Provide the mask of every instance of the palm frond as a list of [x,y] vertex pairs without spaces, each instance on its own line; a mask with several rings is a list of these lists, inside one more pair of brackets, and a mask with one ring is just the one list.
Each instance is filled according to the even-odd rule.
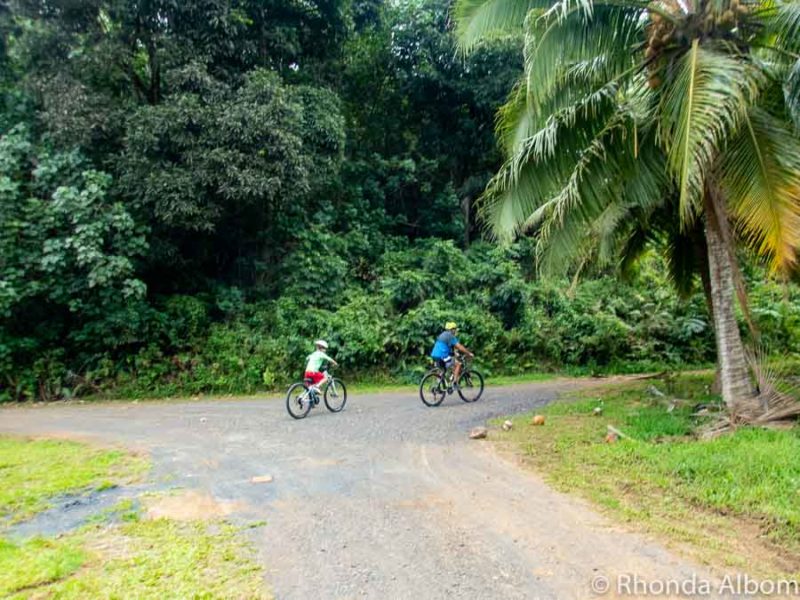
[[[578,257],[584,255],[587,230],[596,243],[604,244],[597,256],[608,263],[621,245],[622,225],[633,211],[648,211],[663,199],[669,181],[663,169],[664,155],[653,140],[654,133],[645,131],[636,134],[637,111],[613,98],[600,108],[601,114],[578,112],[567,124],[551,117],[550,126],[528,141],[529,147],[518,153],[524,160],[511,159],[490,186],[482,202],[482,214],[495,236],[508,239],[523,231],[536,230],[539,238],[540,268],[546,272],[561,272]],[[639,135],[646,138],[642,153],[639,148]]]
[[541,0],[459,0],[454,4],[452,16],[456,24],[456,34],[460,50],[465,53],[470,52],[479,42],[496,33],[522,32],[524,23],[530,11],[536,9],[544,10],[549,7],[551,3]]
[[[526,53],[527,73],[514,88],[507,103],[498,111],[496,131],[499,144],[507,156],[513,155],[527,139],[545,128],[552,116],[566,119],[569,112],[590,111],[599,103],[616,94],[625,81],[620,72],[633,77],[635,60],[630,48],[637,40],[637,27],[632,26],[625,9],[618,7],[598,6],[589,23],[575,8],[553,29],[544,28],[549,34],[544,36],[538,46],[533,41],[539,26],[530,25],[532,33],[528,36]],[[610,34],[606,28],[619,25],[622,30]],[[612,41],[624,38],[628,41],[618,48]],[[537,23],[546,23],[547,19],[539,19]]]
[[599,247],[598,258],[605,264],[624,261],[627,252],[634,252],[630,245],[634,227],[641,223],[661,205],[669,194],[669,184],[663,169],[664,157],[655,144],[646,144],[644,154],[638,154],[629,129],[620,128],[607,137],[605,153],[594,152],[592,161],[581,161],[571,177],[571,185],[565,186],[565,191],[551,201],[553,205],[540,229],[540,263],[544,272],[562,272],[576,256],[572,249],[580,247],[580,240],[589,233]]
[[542,123],[530,109],[527,100],[527,93],[526,78],[522,77],[514,87],[506,103],[497,111],[495,128],[497,141],[505,156],[512,156],[516,150],[541,127]]
[[665,84],[666,88],[662,94],[660,107],[661,119],[659,135],[667,153],[669,167],[679,183],[679,205],[680,219],[684,226],[689,226],[700,211],[704,182],[720,149],[728,136],[735,132],[742,118],[757,96],[763,77],[759,71],[746,62],[735,57],[702,48],[696,38],[689,51],[678,60],[676,72]]
[[786,109],[794,124],[797,131],[800,132],[800,59],[793,66],[786,80],[784,87],[784,98]]
[[787,2],[773,2],[758,16],[763,28],[759,36],[760,43],[787,53],[800,54],[800,2],[794,1]]
[[748,114],[738,135],[732,139],[722,158],[720,171],[723,188],[730,203],[739,232],[757,252],[770,257],[772,269],[787,272],[797,263],[797,250],[800,245],[800,140],[783,122],[761,109],[755,108]]
[[[663,249],[672,283],[679,295],[684,298],[688,298],[694,290],[694,286],[699,269],[698,258],[694,247],[693,230],[687,231],[672,226],[667,233]],[[696,225],[701,223],[697,220]]]
[[652,232],[646,222],[635,220],[631,222],[630,230],[620,237],[619,255],[618,257],[619,261],[618,266],[620,275],[627,279],[632,277],[635,272],[635,266],[646,252],[653,240]]
[[565,14],[557,13],[553,16],[543,17],[530,24],[525,46],[525,69],[529,102],[534,111],[554,110],[547,103],[557,96],[556,106],[570,103],[571,98],[565,96],[580,94],[585,87],[596,88],[613,80],[617,75],[630,69],[637,64],[639,53],[634,51],[643,38],[643,23],[641,19],[642,9],[618,5],[597,4],[590,15],[574,7]]

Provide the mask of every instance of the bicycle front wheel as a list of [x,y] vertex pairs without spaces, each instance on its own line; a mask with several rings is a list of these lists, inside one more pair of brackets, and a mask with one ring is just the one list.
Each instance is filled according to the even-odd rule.
[[442,377],[438,371],[432,371],[425,375],[421,381],[419,390],[421,400],[426,406],[433,407],[437,406],[442,403],[446,395],[446,389]]
[[289,389],[287,394],[286,403],[287,410],[294,419],[301,419],[307,416],[312,406],[312,400],[309,392],[303,383],[295,383]]
[[324,402],[329,411],[334,412],[340,412],[345,406],[347,399],[347,392],[345,384],[340,380],[336,379],[332,379],[326,388],[324,394]]
[[477,401],[482,395],[484,388],[484,380],[482,375],[478,371],[470,370],[463,373],[459,378],[458,393],[462,400],[469,403]]

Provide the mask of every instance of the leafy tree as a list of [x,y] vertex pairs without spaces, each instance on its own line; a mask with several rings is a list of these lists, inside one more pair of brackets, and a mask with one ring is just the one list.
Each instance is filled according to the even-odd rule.
[[[14,394],[32,395],[31,382],[19,381],[21,367],[35,363],[50,350],[58,350],[68,344],[94,352],[98,341],[104,349],[117,344],[124,345],[133,323],[123,315],[143,299],[147,288],[136,275],[136,262],[147,250],[144,228],[136,222],[121,203],[110,201],[106,195],[111,180],[107,174],[90,169],[77,153],[50,153],[35,146],[26,130],[20,125],[0,139],[0,219],[0,372]],[[106,336],[115,336],[114,343],[92,334],[95,327],[100,327]],[[121,329],[114,321],[121,320]]]
[[454,40],[448,29],[448,14],[446,5],[429,0],[415,0],[408,2],[384,5],[379,20],[349,41],[345,48],[341,93],[350,125],[349,162],[365,164],[381,190],[387,213],[394,218],[394,232],[416,238],[434,235],[451,238],[465,238],[467,244],[477,230],[474,224],[472,202],[501,162],[491,128],[494,112],[502,103],[508,88],[521,72],[522,62],[518,47],[506,40],[486,46],[465,61],[457,55]]
[[525,74],[500,114],[499,135],[508,160],[487,189],[486,214],[496,233],[506,236],[534,226],[539,229],[545,263],[571,259],[589,231],[597,239],[624,237],[632,231],[625,223],[645,223],[663,207],[672,203],[671,217],[686,232],[704,220],[713,310],[723,396],[735,419],[755,420],[775,416],[767,396],[757,397],[748,373],[745,354],[734,312],[734,281],[737,265],[733,244],[738,239],[768,258],[775,272],[793,267],[800,239],[800,141],[795,130],[800,102],[796,81],[800,70],[800,5],[796,2],[741,2],[737,0],[700,0],[688,3],[588,2],[581,3],[502,0],[460,0],[456,6],[459,40],[466,51],[498,28],[525,31]]
[[[285,0],[182,0],[10,0],[9,8],[16,18],[35,25],[36,35],[47,37],[49,54],[35,52],[28,56],[36,67],[57,69],[95,62],[90,78],[103,73],[107,78],[105,83],[126,85],[142,101],[155,105],[163,98],[165,70],[199,56],[207,60],[214,75],[223,79],[238,79],[241,73],[257,68],[271,68],[283,74],[308,72],[310,77],[317,71],[315,63],[329,61],[339,50],[352,26],[349,7],[341,0],[312,0],[301,4]],[[45,50],[40,37],[34,47]],[[82,50],[79,54],[73,53],[76,46]]]
[[204,272],[207,276],[252,285],[274,272],[270,268],[282,254],[285,244],[313,208],[311,192],[319,192],[320,183],[335,172],[343,151],[344,133],[336,97],[326,90],[284,86],[276,74],[263,70],[251,71],[244,86],[235,90],[212,78],[199,66],[190,66],[173,76],[185,91],[174,93],[157,106],[141,106],[129,119],[124,147],[117,164],[120,192],[153,223],[154,252],[150,263],[159,275],[186,285],[191,283],[179,278],[174,280],[175,269]]

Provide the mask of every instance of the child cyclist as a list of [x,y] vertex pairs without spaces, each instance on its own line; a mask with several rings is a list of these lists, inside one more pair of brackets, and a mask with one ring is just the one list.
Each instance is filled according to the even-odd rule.
[[308,356],[304,376],[306,380],[311,380],[312,389],[317,392],[320,391],[318,385],[325,379],[325,375],[321,371],[322,367],[326,362],[330,363],[334,366],[339,366],[336,361],[325,353],[328,348],[327,341],[319,339],[314,342],[316,350]]

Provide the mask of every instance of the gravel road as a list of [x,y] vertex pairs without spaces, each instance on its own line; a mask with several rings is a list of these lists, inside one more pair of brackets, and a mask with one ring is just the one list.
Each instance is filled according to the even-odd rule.
[[[289,418],[282,401],[251,399],[77,405],[0,409],[0,432],[43,435],[66,435],[147,450],[152,455],[156,477],[209,495],[232,510],[234,519],[267,521],[267,525],[250,531],[266,570],[266,583],[278,599],[484,599],[591,598],[593,579],[631,572],[648,579],[682,579],[706,575],[690,562],[674,556],[652,540],[620,529],[582,502],[553,491],[538,478],[495,453],[487,442],[467,439],[468,429],[493,417],[524,411],[553,400],[561,391],[579,385],[574,382],[560,381],[489,389],[480,401],[469,406],[451,395],[439,408],[425,408],[414,392],[352,395],[344,412],[331,415],[320,405],[302,422]],[[251,483],[252,476],[272,475],[272,483]]]

